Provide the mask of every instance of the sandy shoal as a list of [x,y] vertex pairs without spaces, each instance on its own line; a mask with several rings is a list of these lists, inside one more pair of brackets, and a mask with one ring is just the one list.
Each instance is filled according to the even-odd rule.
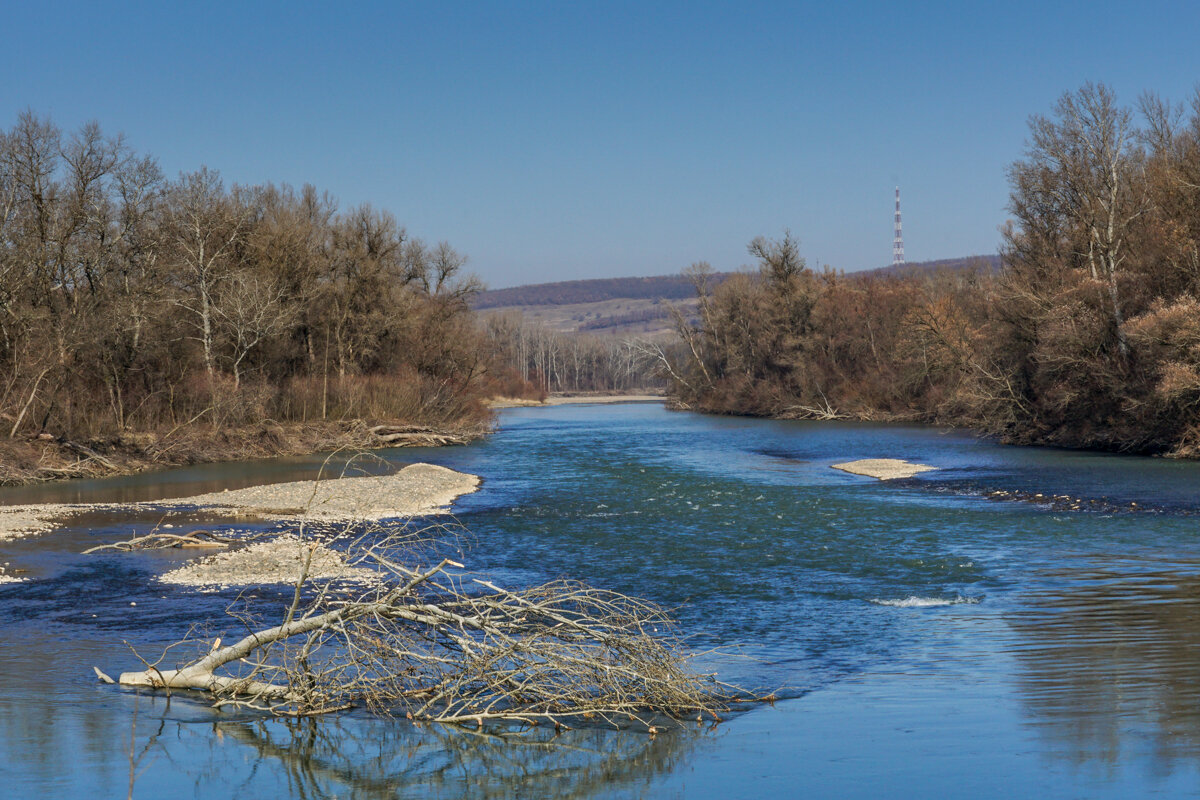
[[269,484],[155,502],[159,506],[191,506],[216,509],[226,508],[243,513],[257,513],[274,517],[300,517],[329,521],[368,521],[446,513],[453,500],[478,489],[480,477],[429,464],[412,464],[391,475],[355,477]]
[[936,467],[913,463],[899,459],[866,459],[832,465],[832,468],[859,475],[885,480],[911,477],[924,472],[936,470]]
[[190,507],[272,518],[304,518],[332,522],[371,521],[446,513],[454,500],[477,489],[481,480],[476,476],[429,464],[412,464],[391,475],[341,478],[269,484],[234,490],[142,503],[112,504],[51,504],[0,506],[0,540],[44,533],[59,527],[72,516],[94,510],[136,510],[140,508]]
[[269,540],[192,561],[158,577],[161,582],[200,588],[221,589],[236,586],[295,583],[308,560],[307,581],[350,581],[362,584],[374,583],[378,577],[374,571],[349,565],[341,553],[324,545],[289,534]]

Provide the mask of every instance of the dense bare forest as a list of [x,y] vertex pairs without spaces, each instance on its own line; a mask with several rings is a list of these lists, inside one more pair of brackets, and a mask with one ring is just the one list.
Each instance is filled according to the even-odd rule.
[[103,452],[136,449],[159,463],[289,450],[284,429],[308,432],[299,449],[335,444],[351,429],[350,421],[387,420],[460,431],[481,428],[488,415],[480,400],[512,375],[489,369],[489,349],[466,304],[479,285],[461,273],[465,259],[446,243],[430,246],[409,235],[390,214],[365,205],[344,210],[312,186],[225,186],[216,171],[205,168],[168,180],[153,158],[135,153],[121,137],[106,136],[94,122],[66,135],[49,121],[27,111],[0,138],[0,420],[13,479],[20,461],[47,453],[14,449],[16,440],[52,441],[70,446],[79,458],[61,472],[72,475],[108,461]]
[[815,418],[908,419],[967,424],[1010,441],[1194,456],[1200,455],[1200,92],[1188,112],[1151,94],[1143,95],[1136,110],[1120,105],[1109,88],[1090,84],[1061,98],[1050,115],[1032,118],[1026,156],[1009,167],[1011,220],[1003,229],[1003,268],[957,269],[918,275],[847,276],[808,269],[792,236],[750,243],[759,268],[710,288],[704,264],[690,270],[701,301],[698,321],[678,320],[686,357],[664,360],[679,405],[712,412]]
[[511,376],[508,382],[518,393],[531,384],[546,393],[571,393],[586,392],[625,393],[637,391],[661,391],[666,388],[656,359],[650,349],[660,346],[641,338],[578,332],[560,332],[525,317],[518,312],[481,315],[481,323],[497,365],[494,371]]

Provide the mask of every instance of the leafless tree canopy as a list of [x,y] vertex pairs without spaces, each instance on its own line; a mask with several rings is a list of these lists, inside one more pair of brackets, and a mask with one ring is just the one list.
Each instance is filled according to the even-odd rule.
[[535,385],[545,393],[595,391],[619,393],[661,387],[662,383],[655,360],[646,359],[641,339],[578,332],[566,333],[553,330],[544,324],[526,318],[518,312],[494,313],[483,315],[481,323],[486,340],[495,353],[495,361],[508,370],[514,393],[520,392],[525,384]]
[[0,137],[0,430],[9,437],[39,435],[83,440],[170,429],[195,422],[216,428],[258,424],[263,418],[298,422],[381,417],[431,425],[480,421],[492,368],[466,302],[480,284],[464,272],[466,258],[445,241],[431,247],[412,235],[387,212],[363,205],[341,210],[331,198],[311,186],[227,186],[216,170],[205,167],[172,178],[164,176],[153,158],[135,153],[123,138],[107,136],[95,122],[66,134],[46,119],[27,111]]

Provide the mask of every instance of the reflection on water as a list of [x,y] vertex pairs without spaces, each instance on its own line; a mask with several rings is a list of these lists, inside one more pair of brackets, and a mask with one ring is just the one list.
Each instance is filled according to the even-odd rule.
[[197,797],[395,798],[640,797],[648,784],[682,767],[698,745],[720,738],[706,726],[673,727],[652,738],[634,731],[536,728],[516,735],[349,715],[304,719],[234,718],[207,710],[189,699],[138,696],[105,687],[69,715],[38,714],[33,707],[0,703],[0,733],[4,763],[0,774],[15,772],[0,797],[125,797],[127,784],[135,786],[134,797],[183,797],[182,787],[193,786]]
[[642,796],[649,782],[678,768],[695,746],[707,738],[704,729],[674,728],[654,738],[626,731],[536,729],[512,736],[437,725],[418,726],[401,721],[344,716],[318,719],[225,720],[204,724],[151,719],[126,735],[130,748],[129,768],[137,781],[137,795],[150,796],[158,788],[153,775],[143,781],[137,773],[155,760],[173,763],[200,763],[205,795],[217,797],[388,798],[403,797],[440,798],[570,798]]
[[1013,649],[1018,659],[1018,687],[1033,724],[1066,747],[1057,750],[1078,762],[1097,759],[1117,764],[1135,736],[1148,744],[1160,768],[1169,771],[1172,762],[1200,758],[1200,563],[1161,563],[1112,559],[1108,564],[1048,575],[1046,587],[1006,618],[1017,636]]
[[229,751],[228,740],[240,745],[233,758],[278,764],[281,770],[271,770],[270,781],[259,781],[257,775],[229,783],[230,795],[260,796],[274,784],[286,782],[287,795],[305,798],[417,798],[590,798],[601,793],[611,796],[635,795],[650,779],[675,769],[703,734],[684,728],[650,739],[645,735],[612,733],[605,730],[565,730],[560,734],[544,728],[513,737],[454,728],[342,717],[329,720],[305,720],[218,722],[209,730],[182,730],[177,739],[158,739],[156,745],[167,759],[176,751],[189,758],[194,747],[209,747],[211,751]]

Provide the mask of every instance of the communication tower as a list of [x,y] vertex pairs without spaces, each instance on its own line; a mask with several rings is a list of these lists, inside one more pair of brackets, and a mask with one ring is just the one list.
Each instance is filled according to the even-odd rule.
[[902,236],[902,232],[900,202],[900,193],[898,185],[895,191],[895,207],[893,255],[893,267],[905,265],[904,247]]

